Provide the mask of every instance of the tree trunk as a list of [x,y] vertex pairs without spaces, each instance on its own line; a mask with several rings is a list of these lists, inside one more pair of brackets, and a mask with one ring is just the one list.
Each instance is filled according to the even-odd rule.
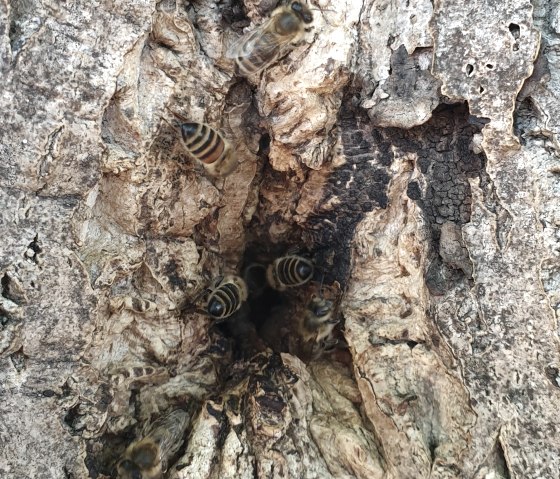
[[[560,8],[555,1],[318,0],[311,3],[314,22],[302,42],[254,79],[239,76],[225,51],[243,33],[264,24],[276,1],[106,1],[0,0],[1,111],[0,160],[2,246],[0,250],[0,476],[4,478],[116,478],[116,465],[130,443],[142,437],[156,419],[178,408],[188,412],[188,425],[163,477],[174,478],[555,478],[560,477],[560,353],[556,320],[560,307]],[[249,308],[218,325],[200,310],[200,297],[215,276],[240,273],[251,262],[269,263],[295,248],[315,261],[316,278],[293,294],[264,295],[248,302]],[[211,124],[234,144],[240,166],[227,178],[212,178],[184,151],[174,116]],[[290,326],[311,294],[327,295],[336,305],[338,348],[310,357],[281,345],[299,334]],[[261,325],[287,324],[278,338],[263,336]]]

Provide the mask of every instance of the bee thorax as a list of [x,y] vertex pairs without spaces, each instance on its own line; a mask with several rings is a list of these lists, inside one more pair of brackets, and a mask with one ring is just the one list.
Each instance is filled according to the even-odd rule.
[[276,25],[276,32],[281,35],[287,35],[299,32],[300,22],[298,18],[289,12],[284,12],[280,14],[278,21]]

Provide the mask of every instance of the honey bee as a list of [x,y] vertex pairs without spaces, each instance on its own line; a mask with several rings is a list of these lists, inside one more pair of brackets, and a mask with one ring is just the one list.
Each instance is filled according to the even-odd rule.
[[298,302],[284,303],[273,308],[259,330],[260,336],[275,352],[288,352],[298,356],[305,361],[316,359],[336,345],[337,341],[332,334],[335,326],[339,321],[333,317],[334,303],[321,297],[314,296],[307,304]]
[[339,341],[331,335],[330,336],[318,342],[314,341],[310,341],[302,345],[300,354],[300,358],[305,361],[317,360],[325,354],[329,354],[336,350]]
[[119,479],[160,479],[167,469],[169,460],[177,453],[183,441],[183,437],[188,424],[189,415],[185,411],[178,409],[162,417],[149,426],[146,430],[143,438],[131,444],[126,450],[117,467],[117,471]]
[[305,341],[311,340],[317,343],[321,343],[331,336],[332,331],[339,320],[333,317],[333,302],[320,297],[314,296],[307,306],[304,315],[303,320],[300,324],[300,328],[299,333]]
[[266,274],[267,280],[271,287],[279,291],[283,291],[288,288],[300,286],[310,281],[314,273],[314,265],[310,260],[298,255],[288,255],[277,259],[273,263],[268,266]]
[[206,301],[206,312],[213,318],[217,320],[223,320],[229,317],[239,310],[248,297],[248,290],[245,282],[241,277],[234,275],[228,275],[224,277],[219,277],[214,280],[212,285],[204,292],[209,294]]
[[238,161],[237,156],[232,146],[219,131],[204,123],[190,122],[175,112],[171,113],[181,122],[178,126],[181,134],[181,142],[184,147],[191,157],[201,164],[209,175],[215,177],[225,177],[232,173],[238,165]]
[[314,20],[309,8],[300,1],[290,1],[289,4],[278,7],[271,14],[270,18],[254,30],[244,35],[228,49],[227,56],[235,60],[239,73],[245,76],[250,76],[257,73],[282,57],[302,38],[307,27]]

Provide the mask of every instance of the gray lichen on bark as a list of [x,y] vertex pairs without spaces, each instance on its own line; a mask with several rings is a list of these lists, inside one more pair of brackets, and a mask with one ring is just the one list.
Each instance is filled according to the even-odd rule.
[[[0,250],[0,476],[10,478],[114,478],[116,460],[149,422],[177,407],[189,412],[190,426],[166,476],[172,478],[252,477],[337,478],[557,478],[560,378],[557,318],[560,307],[559,227],[560,7],[553,2],[524,0],[455,2],[365,0],[311,1],[315,23],[303,42],[257,78],[241,79],[224,53],[234,39],[265,21],[277,1],[98,1],[0,0],[1,111],[0,148],[0,220],[3,244]],[[268,262],[295,245],[314,257],[326,289],[339,291],[337,336],[348,346],[311,362],[266,347],[250,320],[217,326],[189,304],[213,276],[235,272],[254,258]],[[227,179],[208,178],[180,147],[173,114],[220,128],[235,145],[240,167]]]

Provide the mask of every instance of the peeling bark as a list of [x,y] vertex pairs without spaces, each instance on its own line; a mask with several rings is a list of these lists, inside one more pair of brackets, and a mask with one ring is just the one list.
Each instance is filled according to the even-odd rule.
[[[560,142],[560,6],[541,0],[451,2],[366,0],[312,1],[314,28],[287,55],[253,79],[240,78],[224,52],[240,35],[264,22],[278,2],[270,0],[90,2],[0,0],[1,111],[0,148],[0,219],[3,243],[0,252],[0,476],[8,478],[115,478],[118,458],[159,418],[178,408],[188,413],[188,428],[163,477],[178,479],[229,477],[344,478],[556,478],[559,466],[560,359],[557,318],[560,311],[560,209],[558,205]],[[248,263],[268,264],[294,248],[317,265],[314,281],[292,292],[252,292],[247,305],[227,321],[215,325],[196,300],[216,275],[241,274]],[[234,146],[240,165],[231,176],[213,179],[185,153],[173,123],[174,114],[221,130]],[[322,295],[336,303],[333,348],[319,355],[303,346],[294,330],[312,295]]]

